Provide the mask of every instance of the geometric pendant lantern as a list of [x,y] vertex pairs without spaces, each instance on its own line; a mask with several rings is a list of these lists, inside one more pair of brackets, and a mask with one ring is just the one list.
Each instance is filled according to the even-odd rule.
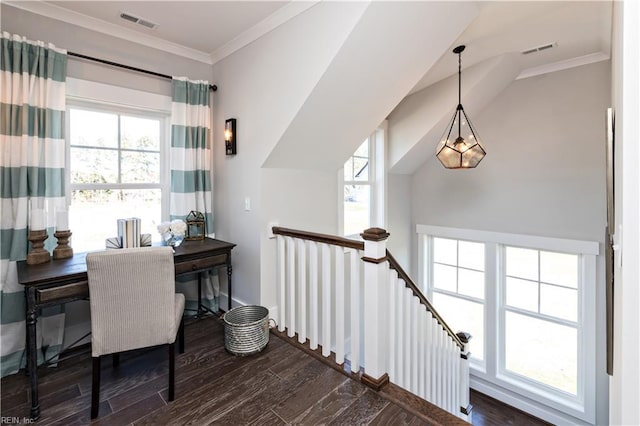
[[465,48],[464,44],[453,49],[453,53],[458,54],[459,66],[458,72],[459,80],[459,89],[458,104],[452,118],[446,128],[437,147],[436,152],[437,157],[444,167],[451,169],[458,169],[475,168],[484,157],[486,153],[482,146],[477,132],[471,123],[465,112],[461,102],[461,53]]

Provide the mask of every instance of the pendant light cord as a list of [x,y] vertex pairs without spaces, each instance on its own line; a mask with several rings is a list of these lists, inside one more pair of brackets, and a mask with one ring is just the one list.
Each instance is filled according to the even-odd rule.
[[458,53],[459,59],[458,57],[459,67],[458,73],[459,77],[459,100],[457,108],[458,112],[458,136],[460,139],[461,133],[461,112],[462,108],[461,99],[461,52]]

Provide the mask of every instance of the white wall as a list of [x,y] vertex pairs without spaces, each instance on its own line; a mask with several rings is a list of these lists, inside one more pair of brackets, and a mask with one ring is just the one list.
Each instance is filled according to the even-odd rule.
[[604,241],[605,220],[604,142],[606,109],[609,105],[609,61],[516,81],[478,115],[470,117],[483,136],[487,155],[475,170],[448,170],[442,167],[433,155],[413,177],[413,223],[587,240]]
[[[267,224],[275,219],[282,226],[297,226],[304,229],[336,233],[337,184],[335,171],[315,173],[291,170],[262,170],[263,163],[333,58],[366,7],[367,3],[320,3],[248,46],[226,58],[214,66],[214,77],[220,88],[214,102],[215,119],[214,124],[214,218],[217,238],[234,242],[238,245],[234,250],[233,296],[239,303],[262,303],[270,308],[269,290],[264,290],[266,299],[262,301],[261,288],[273,288],[275,265],[273,258],[274,242],[266,238]],[[237,156],[225,156],[221,130],[225,119],[232,117],[237,118],[238,152]],[[246,197],[251,199],[252,211],[244,211]]]
[[[482,135],[487,155],[475,170],[446,170],[432,157],[414,174],[412,183],[413,223],[521,234],[598,241],[603,249],[606,222],[605,187],[605,112],[610,103],[610,65],[608,61],[515,81],[482,112],[471,117]],[[597,281],[596,298],[599,302],[596,313],[597,378],[598,388],[603,392],[597,395],[597,424],[607,423],[608,410],[606,398],[607,382],[605,369],[604,260],[600,255],[597,262]]]

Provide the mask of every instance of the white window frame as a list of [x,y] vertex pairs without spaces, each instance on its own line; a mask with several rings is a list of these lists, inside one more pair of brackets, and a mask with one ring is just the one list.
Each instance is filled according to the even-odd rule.
[[[485,368],[471,362],[471,387],[555,424],[565,424],[579,419],[591,423],[595,423],[596,387],[596,286],[597,282],[596,263],[599,250],[599,242],[563,239],[423,225],[416,225],[419,241],[419,283],[429,293],[430,281],[429,268],[431,256],[429,238],[438,237],[485,243]],[[507,246],[573,254],[578,255],[579,268],[578,303],[578,384],[576,397],[505,370],[504,350],[505,276],[504,251]],[[471,339],[471,352],[474,347]]]
[[[161,203],[161,216],[162,220],[169,218],[170,197],[170,176],[169,169],[171,97],[107,84],[72,78],[67,78],[66,113],[66,166],[65,176],[67,205],[71,205],[71,192],[76,189],[160,189],[162,194]],[[160,123],[160,184],[136,183],[89,184],[71,184],[70,155],[70,109],[79,109],[117,114],[129,116],[158,119]]]
[[345,185],[369,185],[370,191],[370,204],[369,219],[370,227],[386,227],[385,217],[386,203],[385,178],[386,141],[387,122],[385,121],[373,132],[368,136],[367,140],[369,143],[369,179],[365,181],[346,181],[344,178],[344,166],[338,170],[338,233],[348,238],[360,239],[360,234],[345,235],[344,224],[344,189]]

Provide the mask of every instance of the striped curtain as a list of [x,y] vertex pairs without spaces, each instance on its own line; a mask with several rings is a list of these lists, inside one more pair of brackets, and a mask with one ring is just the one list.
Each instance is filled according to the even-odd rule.
[[[1,209],[0,238],[1,356],[0,363],[2,376],[15,373],[26,363],[25,344],[25,301],[24,290],[17,280],[16,262],[25,259],[28,251],[28,205],[46,207],[48,214],[49,236],[44,247],[51,250],[55,247],[55,240],[53,236],[54,212],[56,208],[66,206],[65,195],[65,87],[67,60],[66,51],[57,49],[51,44],[29,41],[22,37],[3,32],[1,37],[0,68],[0,137]],[[55,359],[62,345],[64,330],[64,314],[61,308],[44,309],[37,323],[38,349],[38,362]]]
[[[185,78],[174,77],[172,81],[171,149],[170,158],[171,180],[170,215],[172,219],[184,219],[193,210],[204,213],[206,221],[206,233],[213,233],[212,195],[211,170],[212,156],[210,136],[211,117],[209,83],[205,81],[190,81]],[[202,294],[202,304],[215,312],[218,308],[219,287],[217,274],[213,272],[203,279]],[[178,278],[177,291],[185,294],[186,302],[185,311],[192,312],[197,309],[197,277]]]

